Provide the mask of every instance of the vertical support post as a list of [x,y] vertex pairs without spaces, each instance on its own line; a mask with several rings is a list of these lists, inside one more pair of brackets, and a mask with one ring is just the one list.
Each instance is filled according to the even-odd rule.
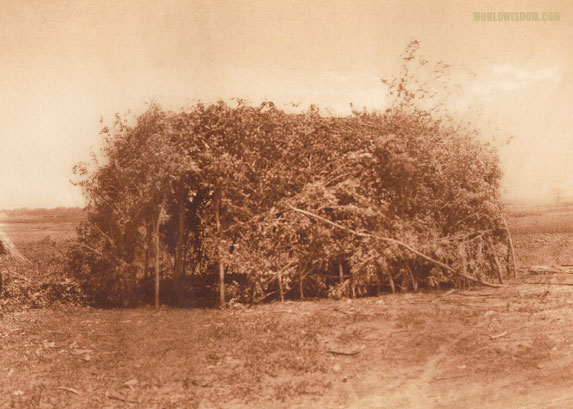
[[279,291],[281,303],[284,303],[284,295],[282,279],[282,272],[280,269],[278,272],[278,281]]
[[222,192],[219,187],[217,194],[216,203],[216,223],[218,239],[217,249],[218,253],[218,259],[219,281],[219,303],[220,307],[225,307],[225,277],[224,264],[222,258],[222,249],[221,226],[220,213],[222,201]]

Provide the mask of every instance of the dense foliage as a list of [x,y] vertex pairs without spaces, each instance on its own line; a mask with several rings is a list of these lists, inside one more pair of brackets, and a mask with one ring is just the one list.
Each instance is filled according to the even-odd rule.
[[[357,296],[382,289],[437,287],[444,283],[458,285],[501,277],[504,262],[497,256],[508,239],[499,207],[498,189],[501,176],[495,152],[476,133],[416,102],[420,93],[401,80],[387,82],[397,101],[385,112],[357,112],[347,117],[322,116],[316,107],[301,113],[286,113],[268,101],[255,108],[240,101],[233,107],[221,102],[210,105],[198,104],[180,112],[166,112],[154,104],[132,124],[118,116],[112,129],[104,128],[105,141],[99,161],[96,157],[92,171],[85,163],[75,168],[88,203],[88,220],[79,227],[78,243],[70,252],[70,268],[81,281],[87,294],[98,304],[131,304],[154,299],[159,304],[161,282],[163,300],[182,303],[244,301],[257,302],[276,298],[314,296]],[[409,78],[408,65],[417,50],[414,42],[406,51],[403,78]]]
[[5,311],[52,306],[60,304],[77,305],[83,304],[85,299],[81,288],[70,272],[65,271],[67,260],[66,251],[71,241],[65,240],[55,241],[47,237],[41,240],[20,243],[20,249],[25,258],[15,257],[11,255],[0,255],[0,312]]
[[[362,112],[346,118],[322,117],[316,109],[289,115],[267,102],[258,107],[219,103],[211,106],[198,105],[185,112],[165,112],[153,105],[132,127],[118,120],[114,129],[109,131],[103,151],[104,161],[90,174],[85,166],[77,169],[83,177],[81,184],[88,201],[88,220],[79,227],[79,241],[70,253],[72,270],[83,280],[87,291],[98,303],[139,302],[151,288],[151,273],[183,291],[188,286],[207,286],[198,290],[215,298],[212,288],[219,275],[219,297],[224,297],[224,275],[230,275],[235,282],[226,298],[258,300],[281,296],[364,294],[370,286],[396,285],[417,287],[421,283],[431,287],[460,278],[433,261],[438,261],[478,279],[497,272],[483,247],[505,240],[497,196],[500,174],[495,153],[464,129],[445,125],[420,112],[389,111],[383,114]],[[405,244],[429,257],[424,259],[399,243]]]

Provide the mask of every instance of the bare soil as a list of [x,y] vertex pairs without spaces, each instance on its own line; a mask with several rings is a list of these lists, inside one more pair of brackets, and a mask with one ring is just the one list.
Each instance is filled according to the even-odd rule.
[[0,320],[0,408],[15,408],[333,408],[573,408],[573,285],[572,275],[522,275],[507,288],[418,294],[400,294],[348,301],[319,301],[265,305],[251,308],[237,307],[229,311],[168,309],[100,310],[85,308],[42,309],[6,314]]

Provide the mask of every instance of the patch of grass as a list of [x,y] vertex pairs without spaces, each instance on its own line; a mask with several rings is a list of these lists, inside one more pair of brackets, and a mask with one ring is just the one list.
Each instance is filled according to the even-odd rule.
[[570,209],[564,209],[562,210],[550,210],[522,215],[519,217],[510,217],[508,221],[510,227],[513,233],[518,234],[544,234],[573,233],[573,211]]

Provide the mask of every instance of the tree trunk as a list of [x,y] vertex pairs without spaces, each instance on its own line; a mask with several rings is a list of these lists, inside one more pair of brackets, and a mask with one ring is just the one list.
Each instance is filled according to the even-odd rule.
[[344,275],[342,263],[340,260],[338,264],[339,275],[339,279],[341,284],[343,283],[344,279]]
[[159,310],[160,304],[159,300],[160,288],[160,244],[159,246],[160,238],[160,222],[163,211],[163,200],[159,207],[157,215],[155,222],[154,231],[154,256],[155,278],[155,308]]
[[222,258],[222,250],[221,227],[220,213],[222,201],[222,192],[219,190],[217,194],[215,214],[216,218],[216,223],[218,239],[217,252],[218,250],[218,260],[219,282],[219,301],[220,307],[225,307],[225,277],[224,264]]
[[175,276],[179,278],[184,274],[183,265],[183,254],[185,238],[185,200],[186,196],[185,192],[182,188],[178,194],[177,215],[177,232],[175,252],[175,264],[174,268],[175,272]]

